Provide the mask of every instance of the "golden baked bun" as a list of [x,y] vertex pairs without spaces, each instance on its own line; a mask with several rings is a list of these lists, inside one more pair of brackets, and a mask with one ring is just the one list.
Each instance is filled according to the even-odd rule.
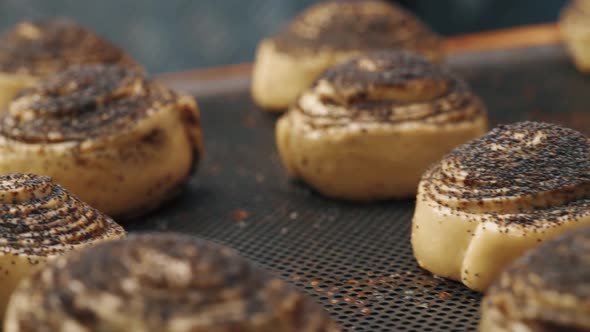
[[324,1],[307,9],[293,20],[285,30],[274,36],[263,40],[258,46],[252,80],[252,94],[256,103],[268,111],[283,111],[326,69],[366,52],[388,50],[406,50],[419,53],[436,62],[443,60],[442,39],[410,13],[391,3],[379,0],[356,1],[352,0],[341,1]]
[[110,218],[76,198],[60,186],[52,183],[50,178],[46,177],[26,174],[0,175],[0,321],[4,314],[9,297],[19,282],[37,268],[39,264],[70,251],[108,240],[124,237],[126,232]]
[[487,129],[487,116],[484,105],[471,91],[465,82],[452,74],[445,68],[432,64],[420,56],[402,52],[379,52],[361,56],[331,69],[322,74],[309,90],[304,92],[290,110],[278,120],[276,128],[277,143],[281,158],[290,175],[304,180],[322,194],[335,198],[360,201],[408,197],[415,196],[421,175],[429,166],[455,147],[485,133]]
[[122,50],[85,28],[70,20],[62,18],[55,18],[46,20],[26,21],[18,24],[0,38],[0,112],[20,90],[35,83],[40,79],[56,73],[73,65],[88,64],[117,64],[139,70],[139,66]]
[[537,331],[541,332],[558,331],[569,331],[573,332],[590,331],[590,227],[585,227],[552,240],[529,252],[510,266],[492,285],[482,303],[482,318],[480,324],[480,332]]
[[241,257],[231,249],[187,236],[174,234],[143,234],[130,237],[124,240],[105,243],[87,250],[75,252],[52,262],[20,284],[10,300],[4,332],[45,331],[178,332],[200,331],[205,332],[328,332],[340,330],[328,315],[311,299]]
[[113,65],[88,65],[68,69],[21,92],[10,104],[7,111],[0,114],[0,173],[23,172],[47,175],[85,201],[107,214],[120,217],[130,217],[140,215],[156,207],[175,193],[191,173],[200,156],[202,140],[197,105],[193,97],[178,94],[154,82],[149,81],[139,72]]
[[581,72],[590,73],[590,2],[586,0],[573,0],[562,10],[559,21],[559,26],[565,43],[575,65]]
[[483,137],[457,148],[426,172],[420,184],[412,229],[412,243],[415,257],[420,265],[436,275],[460,281],[470,288],[479,291],[484,291],[506,266],[526,251],[544,241],[571,229],[590,224],[590,140],[581,133],[552,124],[524,122],[511,125],[500,126]]

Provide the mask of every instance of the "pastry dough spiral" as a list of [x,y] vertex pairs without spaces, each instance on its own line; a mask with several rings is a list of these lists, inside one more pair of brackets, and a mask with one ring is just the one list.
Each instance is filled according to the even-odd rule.
[[415,255],[420,265],[438,275],[461,281],[470,288],[481,291],[485,290],[507,264],[538,243],[570,229],[590,223],[590,141],[581,133],[551,124],[525,122],[512,125],[500,126],[481,138],[459,147],[425,173],[420,184],[412,232],[412,242]]
[[0,175],[0,315],[4,314],[7,301],[11,293],[21,279],[29,274],[40,263],[69,251],[107,240],[121,238],[126,232],[110,218],[81,201],[60,186],[53,183],[48,177],[25,174]]
[[463,80],[457,78],[445,68],[433,64],[419,56],[402,52],[381,52],[365,55],[333,68],[322,74],[310,89],[303,93],[293,107],[278,121],[277,128],[278,147],[285,165],[292,176],[303,178],[324,195],[353,200],[366,200],[405,197],[415,195],[420,176],[428,166],[453,148],[484,133],[487,128],[487,117],[485,108]]
[[168,198],[189,175],[199,158],[201,149],[201,135],[197,105],[192,97],[180,95],[156,83],[149,81],[140,73],[120,66],[100,65],[88,65],[69,69],[21,92],[10,104],[7,111],[0,115],[0,173],[23,172],[48,175],[88,203],[106,213],[119,216],[129,216],[142,214]]
[[367,52],[390,50],[405,50],[418,53],[436,62],[442,61],[443,57],[441,38],[410,13],[388,2],[379,0],[353,1],[326,1],[309,8],[294,19],[285,30],[274,36],[263,40],[259,45],[254,69],[252,90],[255,101],[263,107],[271,111],[282,110],[286,108],[326,69]]
[[123,51],[87,29],[68,19],[62,18],[53,18],[44,20],[25,21],[18,24],[0,38],[0,107],[6,106],[18,91],[37,82],[38,80],[66,69],[72,66],[86,64],[116,64],[141,71],[140,66]]
[[162,332],[202,331],[321,332],[340,331],[332,319],[313,301],[239,256],[231,249],[191,237],[173,234],[144,234],[130,237],[126,240],[110,242],[60,258],[22,283],[11,299],[5,324],[5,332],[27,331],[31,329],[58,331],[155,331]]

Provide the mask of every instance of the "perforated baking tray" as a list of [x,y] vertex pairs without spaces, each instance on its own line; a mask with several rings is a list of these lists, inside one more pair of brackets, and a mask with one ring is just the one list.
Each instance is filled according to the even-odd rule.
[[[414,204],[412,200],[365,204],[343,203],[321,197],[303,184],[289,181],[278,160],[273,133],[276,117],[261,112],[253,105],[245,88],[200,99],[203,116],[207,153],[198,173],[192,178],[181,196],[143,221],[127,225],[130,230],[166,230],[192,234],[230,246],[313,296],[349,331],[414,331],[473,330],[477,327],[480,296],[457,283],[434,277],[420,269],[414,261],[409,241],[411,220]],[[590,93],[590,79],[579,75],[569,63],[563,50],[558,45],[459,56],[451,58],[451,65],[468,79],[487,104],[494,123],[533,119],[558,122],[589,133],[590,119],[587,100]]]

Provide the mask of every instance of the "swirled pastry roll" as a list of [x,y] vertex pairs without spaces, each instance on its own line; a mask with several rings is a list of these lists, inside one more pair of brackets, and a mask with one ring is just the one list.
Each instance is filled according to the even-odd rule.
[[562,10],[559,21],[559,25],[564,41],[575,64],[579,70],[586,73],[590,73],[590,2],[583,0],[573,0]]
[[492,285],[482,303],[482,316],[480,327],[480,332],[552,332],[560,332],[569,331],[573,332],[590,331],[590,227],[585,227],[552,240],[529,252],[510,266]]
[[286,29],[277,35],[263,40],[258,47],[253,73],[252,92],[254,100],[263,108],[270,111],[283,111],[325,70],[335,65],[367,52],[387,50],[406,50],[419,53],[434,61],[442,61],[443,55],[440,37],[411,14],[389,2],[378,0],[359,1],[355,0],[323,1],[307,9],[293,20]]
[[291,175],[304,180],[321,193],[331,197],[352,200],[370,200],[409,197],[415,195],[421,175],[429,166],[455,147],[485,133],[487,129],[487,117],[485,108],[463,80],[459,79],[442,67],[432,64],[422,57],[402,52],[380,52],[362,56],[331,69],[322,74],[309,90],[305,91],[291,109],[279,119],[276,129],[278,148],[284,164]]
[[86,202],[108,214],[123,217],[141,215],[169,198],[189,176],[200,155],[201,147],[201,134],[197,104],[192,97],[177,94],[154,82],[149,81],[136,71],[113,65],[88,65],[69,69],[21,92],[0,116],[0,173],[23,172],[48,175]]
[[22,283],[11,298],[5,322],[5,332],[44,331],[176,332],[203,331],[228,332],[232,331],[255,332],[328,332],[340,330],[328,315],[312,300],[239,256],[231,249],[186,236],[173,234],[146,234],[131,236],[124,240],[105,243],[84,251],[74,252],[47,265]]
[[555,125],[531,122],[497,127],[486,135],[456,149],[425,173],[420,184],[412,231],[412,243],[416,259],[421,266],[437,275],[461,281],[471,289],[484,291],[506,266],[525,251],[552,237],[574,228],[590,223],[590,140],[581,133]]
[[0,175],[0,319],[3,317],[9,297],[19,281],[36,269],[39,264],[69,251],[107,240],[125,237],[125,231],[111,219],[73,196],[60,186],[52,183],[50,178],[41,176],[22,174]]
[[65,69],[73,65],[88,64],[117,64],[140,70],[139,66],[127,55],[122,50],[85,28],[70,20],[62,18],[22,22],[9,31],[0,38],[0,108],[5,107],[20,89],[32,85],[41,79]]

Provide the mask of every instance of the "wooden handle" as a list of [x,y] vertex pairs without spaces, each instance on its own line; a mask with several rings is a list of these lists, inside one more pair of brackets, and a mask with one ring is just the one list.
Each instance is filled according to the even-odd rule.
[[540,24],[521,27],[469,34],[451,37],[445,39],[445,48],[448,54],[484,51],[488,51],[506,49],[557,44],[561,42],[561,36],[556,24]]
[[[444,42],[444,48],[449,55],[473,52],[483,52],[497,50],[558,44],[560,40],[560,34],[556,24],[541,24],[493,31],[468,34],[446,38]],[[206,95],[220,91],[233,91],[248,85],[252,65],[248,63],[232,65],[161,74],[156,78],[175,89],[186,91],[200,95]]]

